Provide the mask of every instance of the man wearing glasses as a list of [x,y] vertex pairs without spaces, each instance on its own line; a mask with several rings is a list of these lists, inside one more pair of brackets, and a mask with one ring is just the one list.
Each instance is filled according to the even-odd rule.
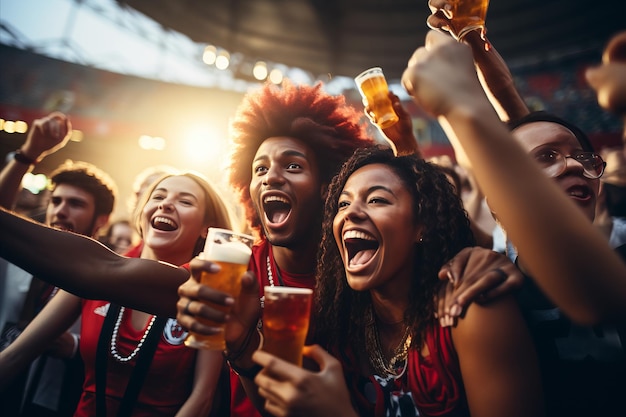
[[[625,350],[626,334],[623,329],[608,325],[588,327],[574,325],[541,291],[529,277],[519,295],[519,300],[534,338],[543,374],[543,379],[548,415],[586,416],[593,415],[605,415],[604,410],[624,410],[621,398],[626,390],[626,354]],[[606,165],[601,156],[595,153],[587,136],[576,126],[547,112],[533,112],[509,124],[514,137],[527,153],[534,159],[545,174],[552,179],[582,211],[590,221],[594,220],[601,178]],[[523,272],[528,275],[524,267],[523,257],[519,258],[515,254],[512,258]]]

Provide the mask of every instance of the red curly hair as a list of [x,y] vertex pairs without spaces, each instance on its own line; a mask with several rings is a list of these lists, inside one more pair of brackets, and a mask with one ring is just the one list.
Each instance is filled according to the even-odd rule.
[[355,149],[374,143],[367,136],[362,113],[347,105],[343,96],[333,96],[322,90],[322,82],[313,86],[296,85],[285,79],[281,87],[268,83],[258,90],[247,94],[238,109],[230,127],[232,151],[229,166],[229,181],[239,195],[239,199],[245,210],[245,215],[251,229],[260,232],[260,220],[252,204],[249,188],[252,176],[252,161],[260,145],[270,137],[291,137],[302,141],[313,149],[320,167],[321,181],[328,184],[344,162],[349,158]]

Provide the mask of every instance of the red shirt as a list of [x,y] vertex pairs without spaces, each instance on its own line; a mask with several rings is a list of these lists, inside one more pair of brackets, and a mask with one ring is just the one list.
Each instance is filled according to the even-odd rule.
[[420,416],[443,416],[468,417],[469,413],[458,358],[452,340],[450,329],[435,325],[429,329],[426,335],[426,343],[431,354],[427,357],[423,357],[416,348],[409,351],[407,368],[402,376],[396,380],[391,379],[381,383],[382,379],[376,376],[361,376],[359,361],[351,351],[333,352],[342,363],[349,390],[352,393],[359,416],[383,417],[387,415],[398,415],[399,410],[418,409]]
[[[183,342],[187,334],[175,319],[169,319],[166,324],[132,414],[135,417],[174,416],[187,399],[192,391],[195,366],[196,350],[185,346]],[[97,345],[103,323],[110,304],[106,301],[90,300],[83,300],[80,351],[85,364],[85,378],[82,395],[74,416],[79,417],[90,417],[96,415],[95,390],[95,370]],[[115,416],[138,357],[124,363],[119,362],[108,354],[106,395],[108,416]],[[137,346],[146,329],[136,330],[132,327],[130,310],[127,309],[123,315],[118,334],[116,346],[119,354],[124,357],[128,356]]]

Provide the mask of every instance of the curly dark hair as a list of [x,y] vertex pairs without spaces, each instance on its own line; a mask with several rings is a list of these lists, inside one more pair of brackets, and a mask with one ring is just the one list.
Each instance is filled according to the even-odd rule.
[[333,235],[333,221],[338,209],[339,196],[350,176],[358,169],[367,165],[380,163],[386,165],[396,173],[412,196],[414,220],[423,226],[421,243],[416,244],[414,262],[414,279],[411,284],[408,308],[403,319],[411,329],[413,346],[420,346],[426,329],[434,320],[434,298],[440,283],[437,276],[440,267],[463,248],[474,244],[474,238],[471,231],[468,217],[453,187],[439,167],[414,155],[394,157],[393,151],[380,145],[357,150],[345,164],[330,185],[325,207],[322,242],[318,256],[315,319],[317,340],[331,348],[341,348],[350,342],[357,353],[364,344],[365,312],[371,302],[369,291],[356,292],[348,286],[341,256]]
[[50,180],[49,188],[52,189],[61,184],[67,184],[81,189],[93,196],[95,206],[94,219],[101,215],[110,215],[114,207],[117,190],[117,186],[111,177],[105,172],[94,165],[83,161],[78,161],[66,160],[63,164],[56,168],[49,176]]
[[343,96],[333,96],[323,91],[321,82],[313,86],[295,85],[285,79],[281,88],[268,82],[260,90],[247,94],[230,124],[232,148],[229,169],[229,181],[238,194],[250,227],[258,232],[260,228],[260,221],[251,201],[249,187],[252,176],[252,161],[260,145],[270,137],[291,137],[302,141],[312,148],[316,156],[322,183],[329,183],[344,162],[356,148],[373,144],[367,137],[362,113],[347,105]]

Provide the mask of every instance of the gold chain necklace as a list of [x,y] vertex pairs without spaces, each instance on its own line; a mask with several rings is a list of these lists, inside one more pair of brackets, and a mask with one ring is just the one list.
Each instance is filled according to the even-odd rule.
[[365,347],[369,362],[377,375],[382,377],[391,376],[396,379],[402,376],[405,372],[408,360],[408,352],[411,342],[410,327],[407,326],[403,336],[399,344],[394,351],[393,357],[387,362],[382,352],[379,334],[373,312],[372,306],[370,304],[367,314],[367,322],[365,328]]

